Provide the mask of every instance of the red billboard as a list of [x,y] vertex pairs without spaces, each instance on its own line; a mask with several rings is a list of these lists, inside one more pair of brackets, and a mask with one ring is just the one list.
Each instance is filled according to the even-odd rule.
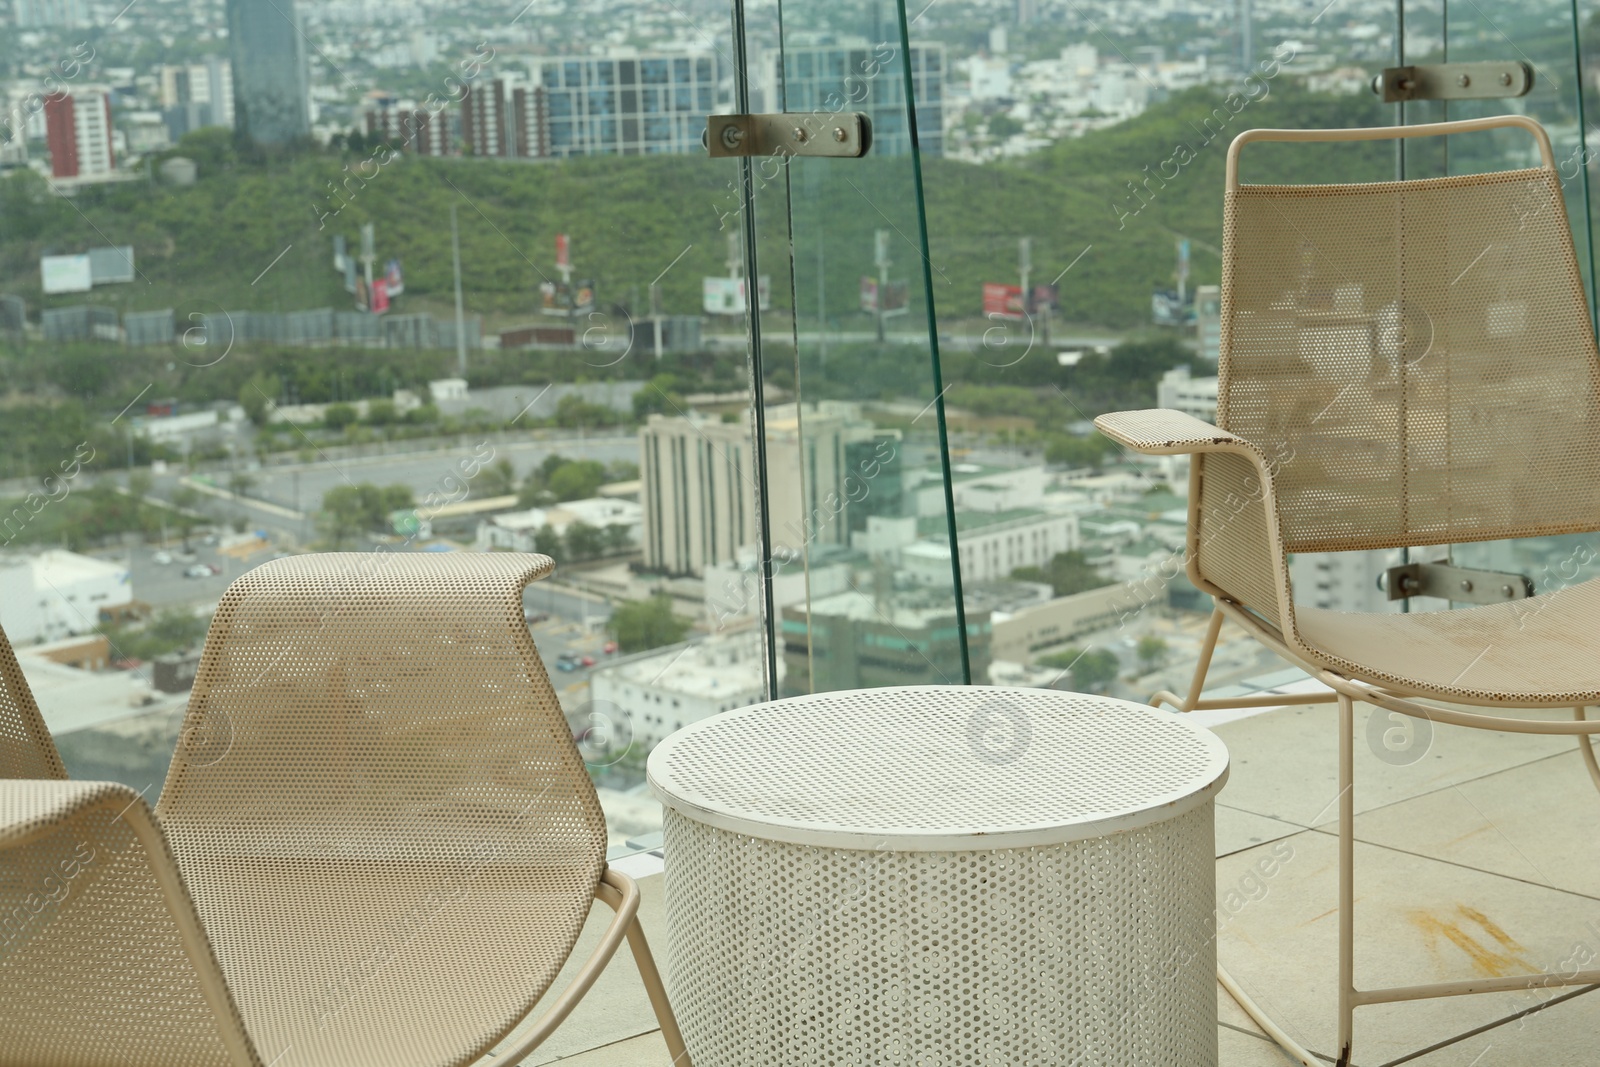
[[997,317],[1019,319],[1025,318],[1023,292],[1020,286],[998,283],[983,283],[983,311],[986,318]]
[[563,269],[570,267],[570,251],[568,235],[564,234],[556,234],[556,266]]

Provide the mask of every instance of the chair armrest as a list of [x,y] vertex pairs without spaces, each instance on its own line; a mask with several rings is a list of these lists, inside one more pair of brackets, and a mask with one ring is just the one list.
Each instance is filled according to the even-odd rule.
[[1183,412],[1172,409],[1148,409],[1104,414],[1094,419],[1095,426],[1105,435],[1120,444],[1146,454],[1182,454],[1223,449],[1236,450],[1235,446],[1251,447],[1245,439]]
[[261,1064],[161,831],[139,793],[117,783],[31,779],[0,779],[0,957],[16,964],[0,970],[0,1063],[87,1062],[109,1054],[124,1062],[181,1062],[229,1067],[257,1067]]
[[1269,619],[1299,649],[1293,623],[1293,599],[1280,530],[1275,471],[1289,457],[1279,454],[1272,460],[1252,441],[1172,408],[1104,414],[1094,420],[1097,428],[1117,443],[1149,455],[1212,454],[1205,464],[1209,475],[1202,485],[1199,460],[1192,469],[1186,558],[1188,579],[1203,592],[1243,603]]

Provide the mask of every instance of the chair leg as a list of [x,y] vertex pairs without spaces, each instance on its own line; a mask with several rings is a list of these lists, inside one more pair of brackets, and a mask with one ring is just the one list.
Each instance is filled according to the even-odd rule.
[[1181,712],[1192,712],[1200,702],[1205,682],[1224,618],[1221,609],[1214,607],[1199,654],[1195,671],[1187,697],[1181,699],[1171,691],[1160,691],[1152,695],[1149,703],[1159,708],[1163,703],[1171,705]]
[[[1589,774],[1597,789],[1600,789],[1600,765],[1597,760],[1593,745],[1592,734],[1578,734],[1577,738],[1578,746]],[[1579,720],[1587,720],[1585,706],[1577,706],[1575,710],[1575,717]]]
[[1354,985],[1353,966],[1354,919],[1353,910],[1353,826],[1354,816],[1353,793],[1354,701],[1341,692],[1338,697],[1340,738],[1339,851],[1339,953],[1338,1056],[1337,1067],[1350,1067],[1353,1033]]
[[690,1059],[658,969],[649,948],[643,928],[636,914],[627,928],[627,939],[659,1024],[674,1067],[692,1067]]

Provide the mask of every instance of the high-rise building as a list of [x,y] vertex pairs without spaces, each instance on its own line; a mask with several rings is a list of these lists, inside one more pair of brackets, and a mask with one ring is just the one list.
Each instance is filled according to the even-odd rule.
[[235,128],[240,135],[261,144],[282,144],[310,136],[308,97],[309,78],[305,36],[293,0],[227,0]]
[[432,113],[425,109],[401,105],[369,109],[365,114],[365,131],[369,137],[375,136],[399,145],[402,151],[431,156],[449,155],[452,146],[447,114],[443,111]]
[[[758,542],[751,427],[747,417],[729,424],[692,413],[686,416],[653,415],[640,433],[644,564],[654,570],[702,576],[709,565],[735,559],[740,549]],[[896,446],[859,417],[854,404],[826,401],[797,412],[793,404],[770,406],[766,415],[767,501],[774,554],[800,553],[813,546],[849,544],[849,506],[864,499],[895,454]],[[851,466],[849,445],[877,439],[880,443],[874,455]]]
[[41,28],[45,27],[76,28],[87,24],[85,0],[13,0],[13,12],[15,25],[20,28]]
[[110,174],[114,166],[110,96],[105,91],[84,89],[71,94],[54,93],[44,99],[47,144],[51,159],[52,177],[59,179],[78,179]]
[[720,74],[717,53],[707,51],[619,54],[600,57],[563,57],[537,61],[532,74],[542,93],[537,121],[545,134],[548,155],[559,158],[588,155],[625,155],[704,152],[701,142],[707,117],[726,103],[719,95]]
[[[764,108],[770,111],[801,112],[863,111],[871,116],[874,155],[904,155],[910,153],[911,137],[905,121],[904,60],[897,45],[882,43],[873,46],[863,39],[851,44],[787,48],[767,53],[759,70]],[[943,155],[943,83],[946,66],[944,45],[912,45],[910,53],[918,146],[923,155]]]
[[158,70],[160,100],[163,120],[167,126],[169,136],[175,141],[193,130],[209,126],[232,126],[235,120],[232,70],[229,62],[221,56],[209,56],[202,62],[184,65],[164,65]]
[[474,84],[461,102],[461,151],[470,155],[509,158],[538,158],[548,155],[548,144],[544,128],[544,89],[517,78],[495,78]]

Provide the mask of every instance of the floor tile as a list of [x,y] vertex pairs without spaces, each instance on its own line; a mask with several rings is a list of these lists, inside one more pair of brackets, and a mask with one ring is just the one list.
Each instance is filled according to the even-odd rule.
[[1600,815],[1600,799],[1572,741],[1564,742],[1569,751],[1359,815],[1356,820],[1357,838],[1513,878],[1523,879],[1600,898],[1600,834],[1595,828]]
[[1220,803],[1215,808],[1216,855],[1220,857],[1301,832],[1306,827],[1231,807]]
[[[1441,726],[1357,704],[1355,728],[1355,802],[1358,813],[1552,756],[1573,748],[1569,739]],[[1230,778],[1217,800],[1221,805],[1305,826],[1324,825],[1337,819],[1338,710],[1332,705],[1286,708],[1215,727],[1230,750]],[[1571,712],[1546,708],[1528,715],[1569,719]]]
[[1219,1025],[1219,1067],[1296,1067],[1296,1061],[1290,1058],[1272,1041],[1255,1033],[1244,1033],[1230,1027]]
[[[1485,975],[1560,970],[1582,944],[1600,959],[1600,901],[1375,846],[1358,844],[1356,851],[1356,983],[1362,987],[1412,984]],[[1334,1053],[1337,962],[1337,839],[1328,834],[1309,832],[1218,860],[1219,955],[1238,981],[1287,1032],[1317,1053]],[[1356,1064],[1380,1064],[1529,1007],[1551,994],[1526,991],[1365,1007],[1356,1012]]]
[[669,1067],[669,1058],[665,1043],[658,1030],[562,1058],[558,1062],[565,1067]]

